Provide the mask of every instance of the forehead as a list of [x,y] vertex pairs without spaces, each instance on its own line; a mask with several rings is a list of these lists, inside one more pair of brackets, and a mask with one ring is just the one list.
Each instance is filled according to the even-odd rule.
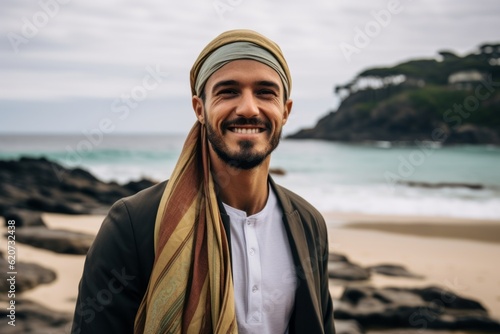
[[232,61],[225,65],[211,75],[207,81],[206,86],[209,89],[217,83],[221,81],[226,81],[233,80],[241,84],[254,84],[258,82],[267,81],[273,82],[279,86],[281,92],[283,89],[283,85],[277,72],[270,67],[264,64],[254,60],[241,59],[239,60]]

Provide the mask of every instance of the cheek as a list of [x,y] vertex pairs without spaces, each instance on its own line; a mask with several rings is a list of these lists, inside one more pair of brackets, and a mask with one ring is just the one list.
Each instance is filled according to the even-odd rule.
[[215,110],[211,110],[210,112],[205,113],[205,118],[207,123],[208,122],[214,130],[218,131],[221,127],[221,123],[224,121],[224,117],[222,117],[221,113],[220,113]]
[[283,110],[280,109],[278,110],[273,111],[273,113],[269,115],[269,119],[274,123],[278,125],[283,125],[286,121],[285,115],[283,111]]

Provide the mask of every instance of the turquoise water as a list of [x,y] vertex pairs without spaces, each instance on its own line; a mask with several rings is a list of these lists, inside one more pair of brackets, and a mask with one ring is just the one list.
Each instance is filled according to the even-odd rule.
[[[271,166],[285,169],[286,176],[273,176],[277,182],[297,192],[323,211],[334,211],[395,214],[434,215],[491,219],[500,220],[500,148],[488,146],[463,146],[439,147],[424,145],[409,147],[391,147],[387,142],[374,145],[354,145],[312,140],[288,140],[284,139],[273,155]],[[160,180],[167,179],[172,171],[184,141],[185,135],[118,135],[90,138],[83,136],[53,135],[49,136],[1,135],[0,140],[0,159],[11,159],[23,156],[47,157],[69,167],[84,167],[103,180],[123,182],[144,177]],[[408,180],[430,184],[441,183],[476,185],[482,189],[471,189],[465,186],[432,188],[407,185]]]

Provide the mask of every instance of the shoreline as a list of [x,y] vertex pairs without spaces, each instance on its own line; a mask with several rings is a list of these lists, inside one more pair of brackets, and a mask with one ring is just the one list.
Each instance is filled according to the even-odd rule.
[[471,218],[463,217],[428,215],[381,214],[370,213],[331,211],[322,211],[321,213],[327,222],[338,224],[367,223],[394,223],[407,224],[416,223],[439,224],[450,224],[465,225],[473,223],[476,224],[483,224],[487,225],[491,224],[495,225],[496,224],[500,225],[500,219],[493,219]]
[[370,230],[394,234],[416,236],[431,238],[435,238],[456,239],[491,243],[500,244],[500,225],[492,224],[473,224],[469,225],[459,224],[435,224],[425,223],[421,224],[415,223],[406,224],[388,223],[349,223],[342,228],[353,229]]
[[330,212],[324,214],[325,220],[329,223],[329,227],[339,227],[351,229],[355,229],[368,230],[414,236],[419,236],[429,238],[438,238],[468,240],[481,242],[500,243],[500,220],[491,220],[447,217],[431,216],[385,215],[353,213],[349,213]]

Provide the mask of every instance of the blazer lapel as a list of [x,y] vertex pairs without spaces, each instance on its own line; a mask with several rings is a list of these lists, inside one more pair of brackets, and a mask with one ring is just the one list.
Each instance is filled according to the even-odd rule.
[[297,210],[293,208],[289,198],[274,182],[270,177],[270,182],[282,206],[283,212],[283,222],[285,226],[294,260],[298,286],[296,291],[294,316],[292,321],[295,325],[291,323],[289,327],[304,326],[304,321],[311,324],[311,317],[320,317],[321,312],[318,303],[318,298],[314,284],[313,269],[311,263],[316,257],[310,254],[303,222]]

